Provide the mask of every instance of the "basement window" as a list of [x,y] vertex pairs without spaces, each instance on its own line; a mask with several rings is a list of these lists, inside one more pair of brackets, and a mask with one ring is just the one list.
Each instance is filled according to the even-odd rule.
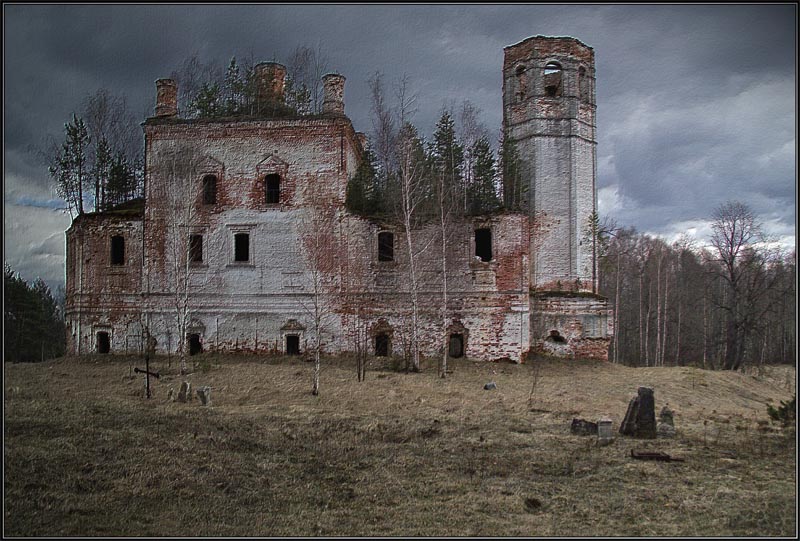
[[202,344],[200,339],[200,335],[196,333],[192,333],[188,335],[188,343],[189,355],[191,356],[202,353]]
[[480,258],[484,262],[488,262],[492,260],[492,240],[491,229],[487,228],[480,228],[475,230],[475,256]]
[[235,246],[234,249],[234,262],[247,262],[250,260],[249,255],[249,233],[238,233],[234,235]]
[[556,62],[550,62],[545,65],[544,72],[545,94],[549,97],[556,97],[561,96],[562,82],[562,66]]
[[378,260],[384,262],[394,261],[393,251],[394,249],[394,236],[392,232],[380,232],[378,235]]
[[460,333],[454,333],[449,335],[449,339],[448,356],[451,358],[459,358],[463,357],[464,353],[464,335]]
[[389,337],[387,333],[380,333],[375,336],[375,357],[385,357],[389,356]]
[[108,354],[110,351],[110,342],[109,333],[104,331],[99,331],[96,336],[97,353],[102,354]]
[[111,265],[124,265],[125,253],[125,248],[124,237],[117,235],[111,237]]
[[190,235],[190,244],[189,248],[190,256],[190,261],[199,263],[203,261],[203,236],[198,234]]
[[270,174],[265,177],[266,204],[278,204],[280,201],[280,176],[276,174]]
[[203,204],[216,204],[217,200],[217,177],[214,175],[206,175],[203,179]]
[[300,339],[299,335],[286,335],[286,355],[300,355]]

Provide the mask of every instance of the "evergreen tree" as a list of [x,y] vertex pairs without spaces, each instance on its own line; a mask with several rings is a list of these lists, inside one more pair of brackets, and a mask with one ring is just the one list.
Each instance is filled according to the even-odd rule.
[[491,212],[497,209],[501,206],[497,195],[495,182],[497,174],[494,156],[490,145],[486,138],[482,137],[475,142],[471,152],[474,159],[472,174],[473,183],[468,188],[469,211],[473,214],[479,214]]
[[369,149],[365,149],[362,161],[355,174],[348,182],[345,205],[352,213],[364,216],[375,216],[381,214],[384,210],[380,191],[378,187],[374,153]]
[[63,355],[65,346],[65,330],[60,308],[45,282],[38,278],[30,287],[7,263],[4,267],[4,360],[31,362]]
[[65,124],[66,139],[59,151],[52,158],[48,169],[52,178],[56,182],[57,194],[67,202],[70,213],[74,212],[79,215],[84,213],[83,200],[85,186],[88,182],[87,165],[88,161],[87,152],[90,139],[86,125],[82,119],[73,113],[73,122]]
[[220,113],[223,116],[232,116],[242,114],[244,107],[245,82],[240,75],[240,69],[236,62],[236,58],[232,57],[226,72],[222,91]]
[[204,83],[197,94],[191,102],[190,107],[194,112],[198,118],[212,118],[220,116],[224,113],[224,108],[221,102],[221,94],[220,89],[217,83]]
[[108,182],[106,188],[107,209],[136,196],[137,179],[134,169],[123,154],[119,153],[113,160],[109,169]]
[[503,132],[500,147],[500,156],[502,168],[503,205],[506,209],[517,211],[524,210],[527,197],[527,186],[524,181],[522,173],[522,163],[515,143],[507,138]]

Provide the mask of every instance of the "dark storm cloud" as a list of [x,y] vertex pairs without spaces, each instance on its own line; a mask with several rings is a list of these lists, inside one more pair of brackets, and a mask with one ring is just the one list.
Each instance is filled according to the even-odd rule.
[[[597,74],[598,184],[601,209],[622,223],[653,233],[673,233],[675,229],[707,220],[716,205],[733,198],[745,201],[777,231],[792,230],[795,219],[796,92],[795,71],[796,6],[792,5],[586,5],[344,5],[150,5],[4,5],[4,62],[5,206],[15,220],[11,239],[6,218],[6,240],[19,246],[5,255],[22,267],[27,248],[52,235],[65,221],[45,214],[47,208],[25,213],[26,205],[45,204],[53,197],[46,171],[26,150],[41,145],[46,135],[63,139],[63,126],[87,95],[102,87],[127,96],[130,109],[143,118],[153,112],[156,78],[166,77],[193,53],[224,68],[232,56],[286,62],[297,45],[321,46],[329,58],[329,68],[346,75],[346,111],[359,131],[371,132],[367,79],[379,69],[388,85],[406,73],[418,94],[416,122],[423,134],[430,135],[444,103],[457,105],[466,98],[482,109],[484,122],[495,138],[501,123],[503,48],[533,35],[574,36],[595,49]],[[26,269],[39,264],[61,265],[47,274],[63,275],[63,260],[54,255],[24,262]]]

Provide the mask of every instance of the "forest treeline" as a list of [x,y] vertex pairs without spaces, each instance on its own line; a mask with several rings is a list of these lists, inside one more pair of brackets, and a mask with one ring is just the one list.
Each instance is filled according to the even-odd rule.
[[65,329],[63,307],[63,299],[59,302],[54,296],[45,282],[39,278],[29,285],[9,265],[5,263],[4,273],[4,360],[14,362],[29,362],[45,360],[63,355],[65,350]]
[[691,365],[711,369],[738,369],[748,365],[775,363],[795,363],[796,356],[796,251],[788,253],[768,242],[757,219],[747,206],[738,202],[728,202],[717,208],[712,217],[712,238],[693,241],[686,237],[672,244],[629,228],[606,227],[599,233],[601,252],[599,260],[600,292],[608,297],[614,312],[615,331],[609,357],[612,361],[634,366],[672,366]]

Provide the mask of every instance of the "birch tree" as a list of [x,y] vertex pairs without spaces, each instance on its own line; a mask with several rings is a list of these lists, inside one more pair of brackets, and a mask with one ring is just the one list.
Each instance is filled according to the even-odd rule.
[[330,313],[330,300],[335,284],[335,274],[338,268],[339,241],[335,233],[337,229],[337,213],[335,207],[321,191],[320,183],[312,183],[307,190],[307,205],[299,226],[299,237],[303,249],[310,293],[308,311],[312,321],[313,330],[314,364],[312,376],[312,392],[315,396],[319,394],[322,344],[322,336],[325,331]]

